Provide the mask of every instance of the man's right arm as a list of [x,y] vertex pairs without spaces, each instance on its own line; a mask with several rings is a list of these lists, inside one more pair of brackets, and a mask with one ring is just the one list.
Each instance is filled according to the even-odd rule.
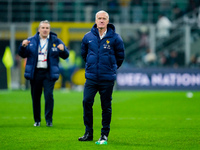
[[23,57],[21,58],[26,58],[28,55],[28,44],[31,42],[26,39],[24,40],[23,40],[19,47],[18,52],[19,56]]
[[86,59],[88,50],[87,41],[85,37],[82,39],[81,48],[81,54],[84,61],[86,62]]
[[29,41],[26,39],[22,41],[22,45],[23,47],[27,47],[30,42],[31,41]]

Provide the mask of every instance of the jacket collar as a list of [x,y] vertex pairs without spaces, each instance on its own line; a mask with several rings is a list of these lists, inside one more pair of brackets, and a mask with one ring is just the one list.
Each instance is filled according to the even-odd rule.
[[[109,23],[107,26],[107,35],[106,33],[105,37],[112,37],[115,32],[115,28],[114,25]],[[98,25],[94,24],[91,30],[91,31],[95,36],[99,36],[99,32],[98,31],[97,26]]]

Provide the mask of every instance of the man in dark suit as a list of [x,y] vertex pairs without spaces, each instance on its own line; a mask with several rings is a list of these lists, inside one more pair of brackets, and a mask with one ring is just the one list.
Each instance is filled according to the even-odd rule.
[[58,65],[59,61],[59,57],[66,59],[69,55],[69,51],[62,41],[58,38],[56,34],[50,31],[50,23],[46,20],[40,22],[38,32],[34,36],[27,39],[23,40],[19,48],[18,52],[20,56],[27,59],[25,71],[24,75],[26,79],[30,80],[31,88],[31,93],[33,106],[34,122],[35,120],[34,126],[40,126],[41,118],[41,97],[42,91],[44,88],[45,106],[45,115],[46,125],[50,127],[52,126],[53,107],[54,105],[53,91],[55,82],[59,77],[59,69]]
[[124,45],[122,39],[119,34],[115,33],[115,29],[114,25],[109,23],[109,16],[107,12],[103,11],[96,12],[96,18],[95,23],[92,28],[90,32],[86,33],[82,40],[81,49],[81,54],[85,62],[86,62],[85,71],[86,82],[84,86],[84,93],[83,102],[84,116],[85,134],[77,140],[82,141],[89,141],[93,140],[93,108],[94,98],[97,92],[99,92],[101,100],[102,114],[102,124],[101,135],[100,139],[95,144],[107,144],[107,140],[110,130],[111,115],[112,111],[111,104],[114,82],[116,79],[116,74],[117,70],[121,65],[124,59]]

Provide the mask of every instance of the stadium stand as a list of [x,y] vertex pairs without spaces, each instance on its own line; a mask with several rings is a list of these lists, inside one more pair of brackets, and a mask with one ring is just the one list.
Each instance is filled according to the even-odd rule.
[[[200,44],[200,1],[198,0],[118,0],[48,0],[0,0],[0,36],[1,52],[0,58],[1,60],[6,46],[10,46],[15,63],[14,67],[19,68],[23,66],[23,64],[16,54],[17,48],[21,40],[29,36],[33,35],[33,24],[37,23],[42,20],[48,20],[55,23],[55,27],[53,29],[61,38],[66,36],[67,35],[72,36],[70,41],[67,37],[65,41],[68,46],[76,51],[77,55],[79,55],[81,38],[89,29],[73,28],[75,29],[65,28],[66,23],[78,23],[76,24],[86,23],[93,24],[95,13],[100,10],[103,9],[110,14],[110,22],[116,24],[116,30],[122,37],[124,41],[126,49],[126,58],[123,67],[192,67],[200,67],[200,55],[199,50]],[[157,34],[157,27],[158,17],[161,13],[171,21],[172,25],[169,29],[169,35],[163,39],[158,39]],[[22,76],[21,79],[20,77],[21,83],[25,82]],[[18,69],[12,69],[18,72]],[[3,68],[2,63],[0,67]]]

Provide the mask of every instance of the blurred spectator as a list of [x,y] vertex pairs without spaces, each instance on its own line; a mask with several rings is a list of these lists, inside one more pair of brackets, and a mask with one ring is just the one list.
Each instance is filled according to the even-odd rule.
[[170,29],[172,26],[172,24],[170,20],[165,16],[163,16],[165,15],[161,13],[159,16],[159,18],[156,24],[157,32],[157,37],[160,39],[167,38],[170,34]]
[[156,58],[157,60],[156,54],[151,51],[152,50],[148,48],[146,51],[146,53],[143,59],[145,66],[155,66],[156,64]]
[[167,61],[170,67],[177,68],[179,67],[178,54],[175,50],[172,50],[170,53],[170,54]]
[[165,67],[168,66],[167,57],[166,55],[162,50],[159,54],[158,64],[161,66]]
[[143,15],[142,4],[142,0],[131,0],[132,12],[132,19],[133,23],[141,23],[143,20]]
[[179,7],[176,3],[173,7],[173,19],[177,19],[183,16],[184,14],[184,13]]
[[192,55],[190,61],[189,65],[187,65],[191,68],[195,68],[199,67],[198,60],[198,55]]
[[148,32],[147,34],[148,30],[146,26],[141,26],[139,30],[139,39],[140,37],[139,44],[139,48],[143,50],[146,50],[149,46],[149,41]]

